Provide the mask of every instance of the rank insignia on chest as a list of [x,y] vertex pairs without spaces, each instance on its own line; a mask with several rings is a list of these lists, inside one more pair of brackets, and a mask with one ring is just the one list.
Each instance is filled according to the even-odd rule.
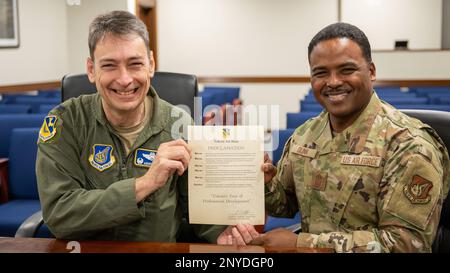
[[327,173],[316,172],[315,176],[312,181],[312,188],[315,190],[320,191],[324,191],[326,187],[327,181]]
[[92,166],[96,169],[101,172],[111,167],[115,162],[115,158],[112,153],[114,148],[110,145],[100,144],[96,144],[91,148],[93,148],[93,152],[89,157],[89,161]]
[[413,176],[413,177],[411,182],[403,187],[403,192],[412,204],[424,204],[428,203],[431,199],[431,197],[429,193],[433,186],[432,182],[429,181],[425,179],[418,175]]
[[156,156],[157,151],[155,150],[151,150],[139,148],[139,149],[136,150],[135,154],[134,163],[136,166],[143,167],[149,167],[153,162]]
[[39,138],[44,142],[48,141],[56,135],[56,126],[57,116],[51,115],[47,115],[49,116],[46,116],[42,125],[39,132]]

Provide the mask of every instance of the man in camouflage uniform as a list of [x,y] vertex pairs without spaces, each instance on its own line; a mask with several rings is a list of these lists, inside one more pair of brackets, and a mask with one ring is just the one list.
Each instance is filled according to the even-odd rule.
[[[99,93],[68,100],[49,113],[40,130],[36,168],[39,193],[44,220],[53,234],[58,238],[69,239],[123,240],[132,241],[175,241],[182,221],[183,213],[187,211],[187,168],[191,155],[191,150],[181,136],[175,123],[185,126],[191,124],[192,120],[188,114],[159,98],[149,84],[154,72],[155,63],[149,47],[148,33],[144,24],[133,15],[123,11],[115,11],[97,17],[90,25],[89,38],[90,57],[87,62],[89,80],[95,84]],[[235,227],[195,225],[196,234],[212,243],[234,242],[231,234],[237,232]]]
[[[321,30],[311,41],[308,49],[311,72],[311,83],[316,99],[327,110],[298,127],[287,143],[277,169],[269,163],[262,165],[266,175],[266,208],[272,216],[291,217],[300,209],[302,230],[299,236],[285,229],[277,229],[257,237],[250,243],[268,245],[310,247],[332,247],[338,252],[365,252],[370,251],[393,252],[430,252],[439,222],[441,208],[449,187],[449,160],[447,151],[442,141],[433,129],[417,120],[409,117],[379,99],[371,86],[375,78],[375,67],[371,59],[370,45],[364,33],[354,26],[343,23],[335,23]],[[247,232],[246,243],[251,239]]]

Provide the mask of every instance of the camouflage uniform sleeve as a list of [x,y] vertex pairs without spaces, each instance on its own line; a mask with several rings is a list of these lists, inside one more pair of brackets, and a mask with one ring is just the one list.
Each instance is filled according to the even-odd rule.
[[431,248],[439,222],[440,213],[445,194],[444,189],[444,183],[449,164],[448,155],[444,148],[440,150],[435,145],[420,137],[410,138],[403,138],[399,136],[388,149],[387,158],[384,168],[384,174],[380,186],[377,204],[379,218],[378,227],[369,231],[335,232],[320,234],[301,233],[298,237],[297,246],[318,247],[332,247],[338,252],[431,252]]
[[295,187],[292,172],[292,167],[291,162],[288,157],[292,136],[285,144],[282,156],[277,166],[277,174],[270,182],[265,185],[265,206],[268,213],[273,216],[291,218],[295,216],[299,206],[295,192]]
[[79,159],[80,148],[75,137],[70,120],[62,120],[60,113],[55,113],[56,121],[54,129],[56,133],[53,137],[44,140],[40,137],[38,141],[38,149],[36,163],[36,174],[39,194],[44,220],[53,234],[58,238],[72,239],[88,238],[100,231],[135,221],[145,214],[143,205],[140,209],[136,203],[135,192],[135,179],[129,179],[118,181],[105,189],[97,189],[89,190],[90,184],[83,171]]

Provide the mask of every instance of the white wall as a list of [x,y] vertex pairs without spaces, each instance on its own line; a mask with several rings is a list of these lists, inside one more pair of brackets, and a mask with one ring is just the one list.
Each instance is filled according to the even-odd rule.
[[67,25],[66,6],[65,1],[57,0],[19,0],[19,18],[20,48],[4,48],[0,49],[0,85],[27,83],[59,80],[67,69]]
[[86,73],[86,60],[89,55],[88,40],[88,30],[90,22],[99,14],[114,10],[128,10],[129,4],[127,0],[82,0],[80,6],[67,6],[67,25],[68,53],[68,66],[69,68],[68,73]]
[[201,76],[212,75],[230,76],[235,75],[302,75],[309,74],[309,69],[307,65],[307,46],[314,33],[320,28],[337,20],[337,0],[277,0],[160,0],[157,2],[158,34],[158,49],[159,69],[193,73]]
[[[337,1],[331,0],[277,0],[158,0],[157,4],[158,32],[158,50],[159,70],[189,73],[204,76],[243,76],[310,75],[307,59],[307,47],[310,40],[317,30],[324,26],[337,21]],[[241,97],[246,105],[280,105],[279,121],[271,123],[272,129],[286,127],[286,112],[299,112],[299,101],[309,88],[309,84],[231,84],[241,86]]]
[[[88,54],[87,36],[89,23],[98,14],[117,9],[126,10],[133,7],[127,0],[82,0],[80,5],[70,5],[64,0],[19,0],[19,9],[20,48],[0,49],[0,85],[5,85],[38,82],[54,81],[59,80],[67,73],[82,73],[86,71],[85,65]],[[72,3],[77,1],[68,1]]]
[[342,0],[342,21],[357,25],[366,33],[371,42],[372,49],[394,49],[395,40],[409,40],[408,48],[413,49],[441,49],[442,9],[442,0]]
[[404,52],[400,51],[398,52],[373,52],[372,57],[377,69],[377,79],[450,79],[450,51],[434,51]]

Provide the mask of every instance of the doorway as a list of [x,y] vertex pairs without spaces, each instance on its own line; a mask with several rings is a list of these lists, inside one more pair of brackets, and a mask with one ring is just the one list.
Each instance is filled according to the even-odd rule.
[[154,59],[156,65],[155,70],[158,70],[158,65],[157,42],[157,28],[156,23],[157,25],[156,10],[156,0],[136,0],[136,13],[137,17],[143,21],[146,26],[149,33],[150,44],[150,48],[153,52]]

